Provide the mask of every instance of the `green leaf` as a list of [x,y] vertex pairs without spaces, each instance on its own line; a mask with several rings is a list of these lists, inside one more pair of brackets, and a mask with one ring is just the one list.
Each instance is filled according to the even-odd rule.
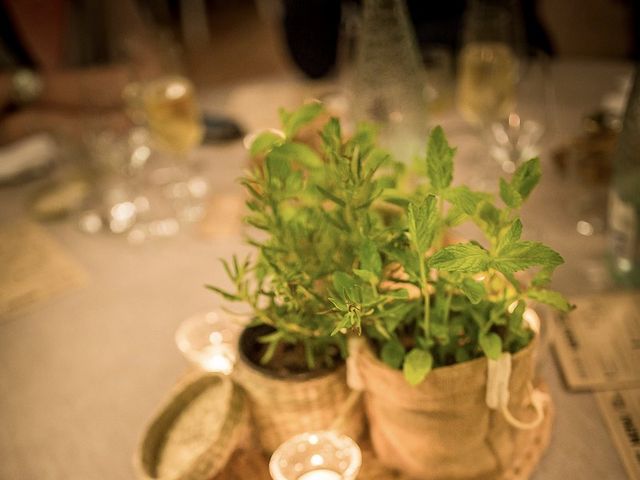
[[456,149],[449,147],[443,130],[440,126],[436,126],[430,133],[427,146],[427,175],[433,188],[437,191],[441,190],[447,187],[451,184],[453,172],[453,157]]
[[456,363],[461,363],[470,360],[470,356],[466,349],[463,347],[457,347],[455,351],[455,357]]
[[381,258],[375,243],[371,239],[367,238],[361,244],[359,249],[360,265],[361,269],[372,271],[378,278],[382,271],[382,263]]
[[281,147],[276,147],[266,156],[266,167],[270,180],[279,179],[283,185],[291,170],[291,164],[288,156],[279,154],[275,151]]
[[341,199],[329,191],[319,185],[316,185],[317,190],[327,199],[333,202],[342,207],[346,207],[346,203]]
[[275,133],[271,131],[265,131],[256,136],[250,147],[249,151],[252,157],[267,152],[276,146],[282,144],[284,140],[282,136]]
[[478,304],[486,296],[486,292],[483,284],[468,278],[465,278],[460,286],[462,291],[472,304]]
[[323,128],[321,134],[324,144],[325,148],[329,151],[335,154],[340,154],[342,145],[341,130],[340,124],[338,118],[332,117]]
[[354,274],[366,282],[376,285],[379,281],[379,280],[378,276],[371,271],[370,270],[358,269],[354,269],[353,272]]
[[536,287],[543,287],[547,285],[551,282],[551,277],[553,272],[553,268],[544,267],[540,271],[536,273],[531,282],[532,285]]
[[502,178],[500,178],[499,187],[500,185],[500,196],[504,203],[509,207],[514,209],[519,208],[522,204],[523,199],[519,191],[515,189],[512,185],[508,183]]
[[533,266],[540,266],[552,269],[564,263],[564,259],[555,251],[542,243],[530,241],[517,241],[505,245],[498,251],[490,266],[506,274],[524,270]]
[[500,210],[488,201],[484,201],[479,206],[475,218],[478,225],[488,237],[493,238],[497,236],[500,230],[501,223],[500,220]]
[[240,299],[238,296],[219,288],[212,285],[206,285],[205,287],[210,290],[220,295],[227,300],[232,301],[239,301]]
[[323,163],[321,158],[315,151],[305,144],[293,142],[288,142],[281,145],[275,146],[269,153],[267,158],[271,157],[279,161],[287,161],[291,163],[296,163],[310,169],[318,169],[323,167]]
[[383,346],[380,353],[382,361],[392,368],[399,369],[403,361],[405,356],[405,352],[404,348],[400,342],[394,339],[393,339],[386,342]]
[[544,289],[538,289],[534,288],[527,291],[527,296],[531,299],[553,307],[563,312],[570,312],[574,307],[563,295],[555,291]]
[[437,198],[433,195],[428,195],[420,204],[410,203],[408,209],[408,218],[409,236],[413,244],[420,255],[424,254],[431,246],[437,231],[438,216],[437,207]]
[[509,229],[504,236],[502,240],[501,245],[508,245],[513,244],[519,240],[521,236],[523,228],[522,224],[520,219],[515,219],[511,225]]
[[502,352],[502,341],[500,337],[495,333],[490,332],[485,334],[480,334],[479,339],[479,344],[486,356],[491,359],[496,360],[499,358]]
[[453,205],[457,207],[468,215],[473,215],[476,211],[481,203],[491,199],[491,195],[481,192],[476,192],[471,190],[465,186],[460,186],[458,187],[452,187],[448,188],[443,192],[443,196]]
[[486,270],[490,261],[489,253],[483,248],[477,244],[473,243],[466,243],[464,244],[457,244],[446,247],[434,254],[429,261],[429,266],[433,268],[445,271],[451,271],[471,273],[477,273]]
[[324,108],[322,104],[318,102],[313,102],[304,105],[297,110],[289,113],[282,109],[280,109],[280,115],[283,126],[284,133],[288,139],[293,138],[300,128],[314,120],[323,110]]
[[403,369],[404,376],[410,385],[415,386],[421,383],[426,377],[432,368],[433,360],[431,353],[419,348],[413,348],[406,356],[404,360]]
[[515,191],[517,191],[523,200],[526,200],[531,192],[540,180],[541,176],[541,170],[539,158],[532,158],[518,167],[513,176],[511,183],[511,185]]
[[342,294],[344,293],[348,293],[354,289],[357,283],[353,277],[344,272],[336,271],[333,276],[333,285],[336,291]]

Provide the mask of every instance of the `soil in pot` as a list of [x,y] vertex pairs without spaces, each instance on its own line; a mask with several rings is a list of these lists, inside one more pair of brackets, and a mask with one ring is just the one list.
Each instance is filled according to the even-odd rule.
[[267,363],[263,363],[262,359],[267,351],[268,345],[260,341],[261,338],[274,332],[274,328],[267,325],[258,325],[244,330],[239,341],[239,350],[243,360],[248,363],[254,368],[271,377],[286,379],[296,379],[300,380],[314,378],[328,373],[344,363],[338,348],[334,346],[329,346],[328,359],[319,363],[315,369],[309,369],[306,359],[304,346],[300,344],[279,343],[272,357]]

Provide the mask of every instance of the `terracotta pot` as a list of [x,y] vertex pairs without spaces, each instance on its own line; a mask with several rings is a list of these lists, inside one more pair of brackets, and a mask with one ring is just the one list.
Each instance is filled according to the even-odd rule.
[[234,378],[245,390],[258,439],[264,451],[270,454],[282,443],[293,436],[304,432],[331,429],[333,428],[355,439],[362,434],[364,417],[360,402],[350,402],[352,393],[346,383],[346,369],[343,362],[331,370],[326,369],[285,376],[278,375],[253,361],[247,353],[258,337],[270,332],[261,331],[259,327],[252,327],[244,331],[240,338],[239,347],[240,354],[234,373]]

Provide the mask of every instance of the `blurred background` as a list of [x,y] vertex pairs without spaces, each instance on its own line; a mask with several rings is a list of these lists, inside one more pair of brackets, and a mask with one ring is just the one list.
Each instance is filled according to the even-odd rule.
[[[458,147],[455,179],[476,188],[496,192],[498,176],[511,174],[526,159],[540,155],[544,173],[542,183],[523,212],[529,239],[548,242],[568,260],[554,278],[554,287],[569,295],[601,293],[625,285],[640,286],[640,170],[633,139],[640,138],[640,109],[633,110],[636,120],[623,121],[640,52],[640,3],[635,0],[358,0],[0,0],[0,426],[0,479],[132,478],[131,458],[147,419],[184,373],[197,342],[209,344],[210,331],[189,340],[184,319],[205,318],[221,303],[201,285],[229,282],[216,258],[245,253],[244,194],[236,178],[261,160],[246,151],[258,134],[267,130],[280,137],[278,107],[293,110],[305,102],[322,100],[329,114],[341,117],[346,133],[361,119],[378,123],[382,143],[408,166],[423,152],[427,129],[442,123],[451,144]],[[624,478],[624,471],[598,412],[594,397],[568,393],[558,370],[543,358],[540,364],[561,413],[551,449],[534,478]],[[628,133],[617,158],[614,153],[625,122]],[[630,102],[640,106],[640,86],[637,82]],[[307,143],[314,124],[296,139]]]

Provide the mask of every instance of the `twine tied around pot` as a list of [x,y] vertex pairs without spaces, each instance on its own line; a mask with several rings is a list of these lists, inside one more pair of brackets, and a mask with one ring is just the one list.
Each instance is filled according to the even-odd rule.
[[537,428],[542,422],[544,418],[545,405],[549,400],[549,396],[540,390],[533,388],[531,382],[528,383],[528,388],[530,399],[530,404],[534,408],[536,416],[533,420],[526,422],[521,421],[515,418],[509,410],[508,406],[510,398],[509,385],[511,375],[512,355],[507,352],[503,352],[497,360],[488,359],[486,399],[487,406],[491,409],[500,411],[508,423],[515,428],[523,430],[529,430]]

